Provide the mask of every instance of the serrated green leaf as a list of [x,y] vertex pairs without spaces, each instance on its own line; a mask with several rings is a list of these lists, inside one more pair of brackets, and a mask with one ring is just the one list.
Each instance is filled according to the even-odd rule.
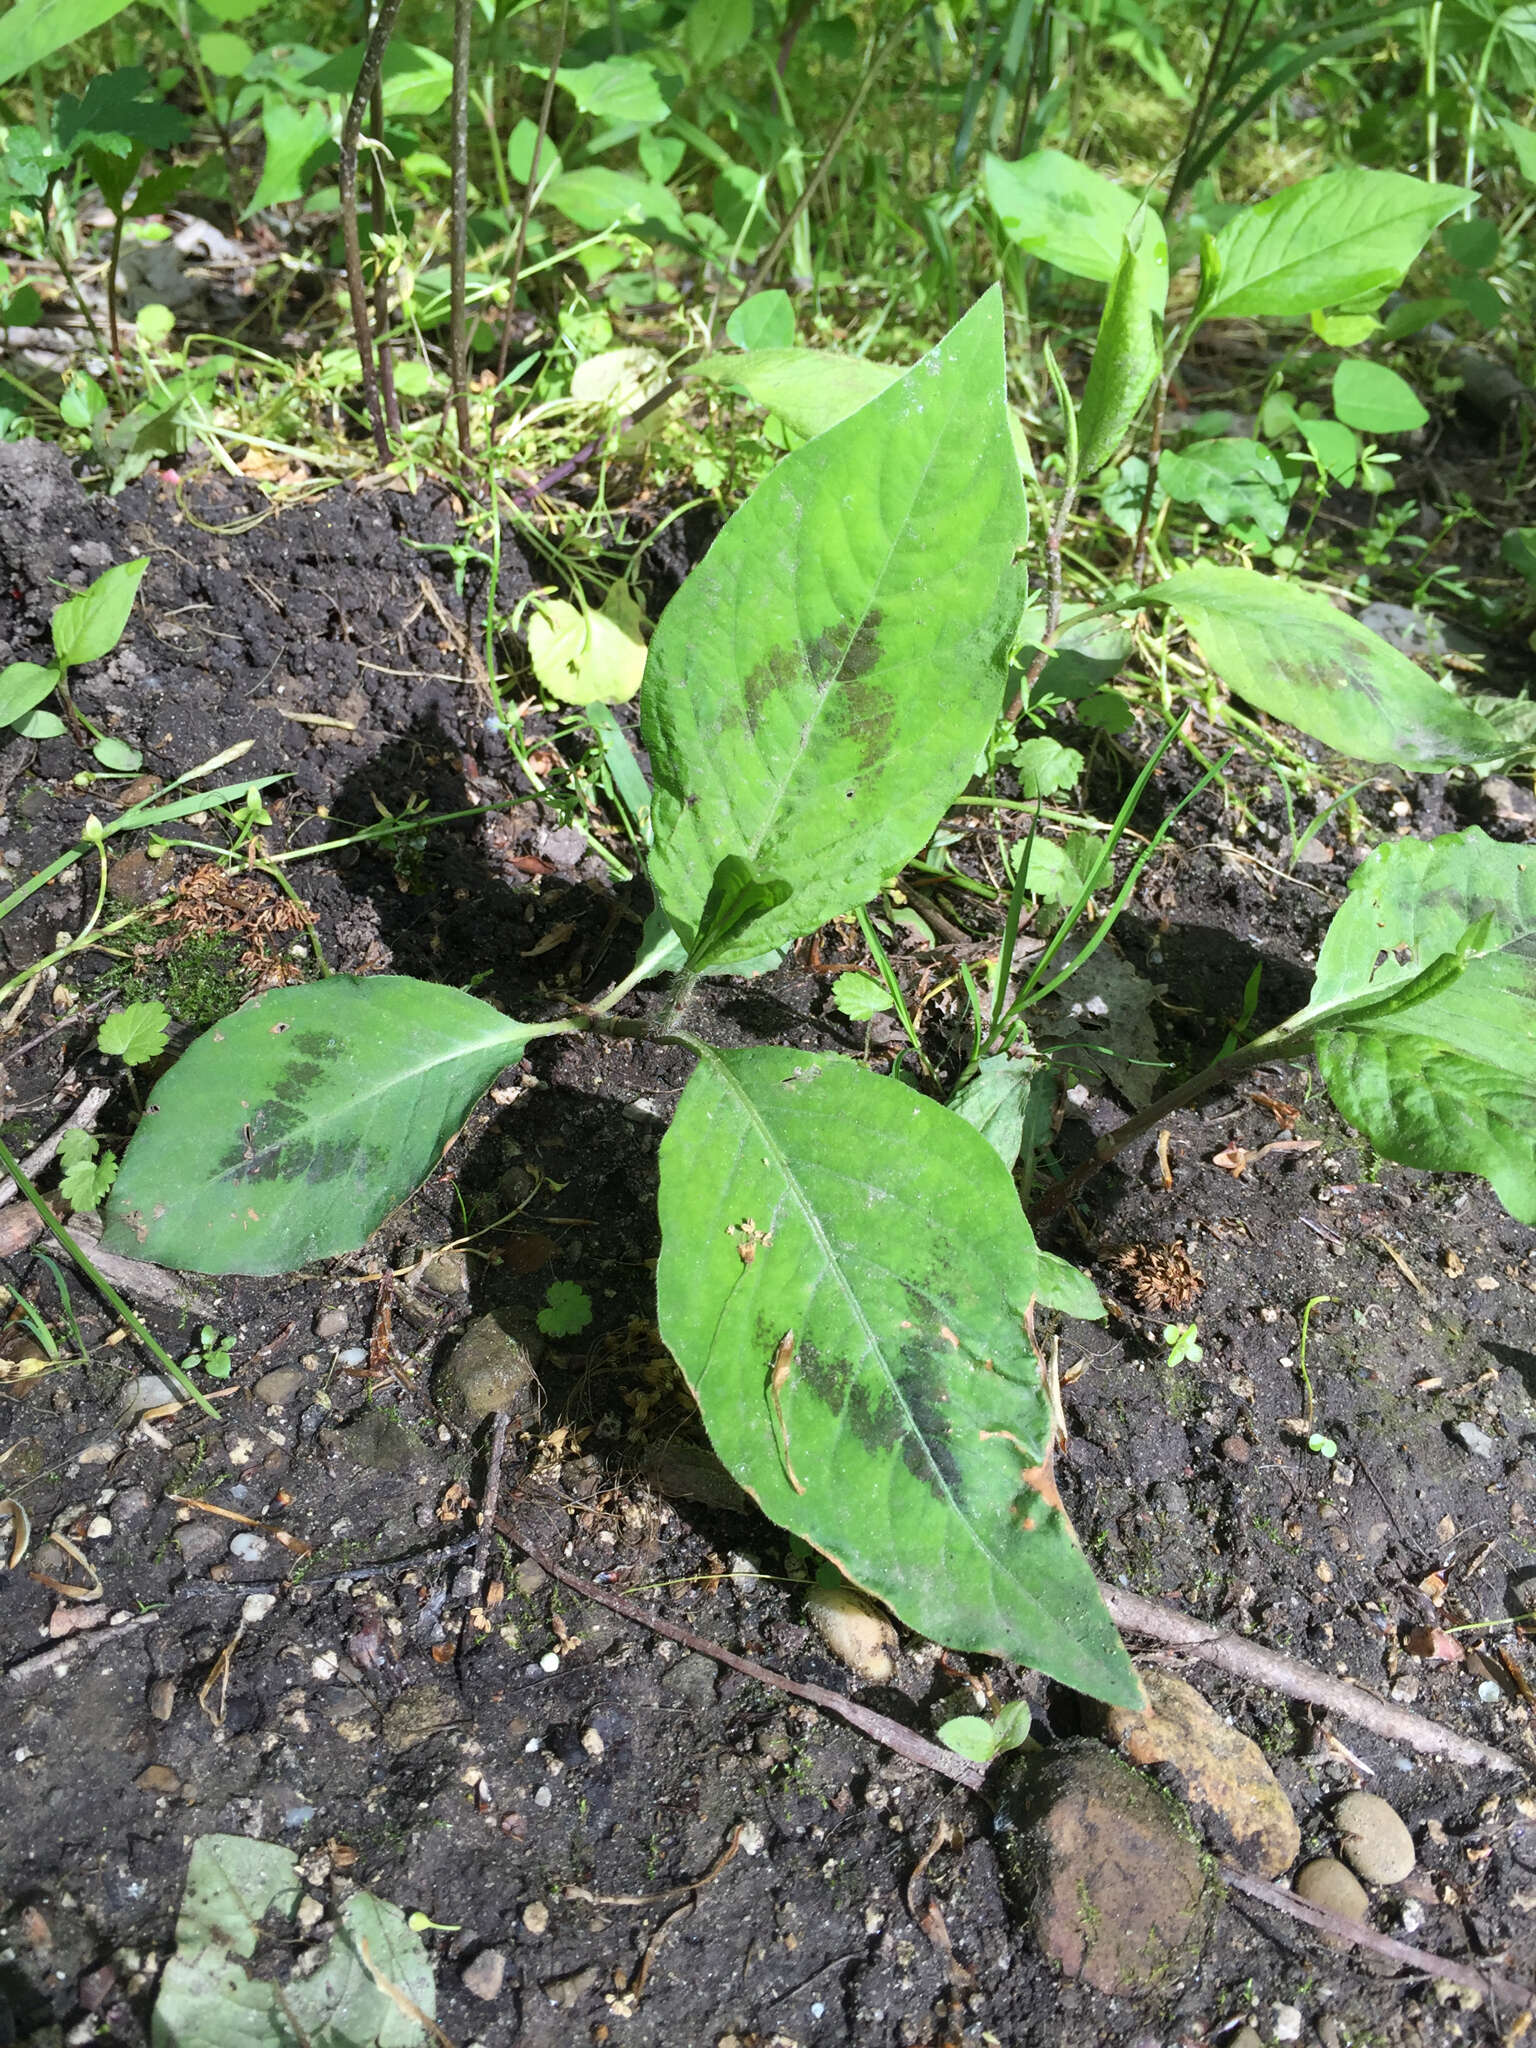
[[62,676],[59,666],[17,662],[8,665],[0,674],[0,727],[17,725],[44,700],[56,686]]
[[1385,365],[1357,358],[1347,358],[1337,366],[1332,382],[1332,399],[1337,418],[1347,426],[1373,435],[1409,431],[1426,424],[1429,414],[1407,381]]
[[62,93],[55,106],[54,137],[60,152],[69,156],[91,145],[113,156],[136,160],[149,149],[168,149],[190,133],[185,116],[158,96],[146,69],[136,66],[94,75],[79,98]]
[[51,629],[54,646],[60,662],[68,668],[103,658],[117,647],[125,629],[149,558],[144,557],[109,568],[84,591],[57,607],[52,615]]
[[81,1163],[94,1160],[99,1148],[99,1142],[94,1134],[76,1126],[66,1127],[61,1137],[57,1154],[61,1167],[68,1169]]
[[984,191],[1006,235],[1015,245],[1074,276],[1109,284],[1121,266],[1125,235],[1141,204],[1137,196],[1088,166],[1053,149],[1042,149],[1012,163],[994,155],[986,156],[983,172]]
[[555,1281],[547,1289],[545,1306],[539,1310],[536,1319],[539,1329],[546,1335],[559,1337],[578,1334],[589,1326],[592,1320],[592,1304],[590,1296],[579,1284],[567,1281]]
[[834,352],[786,347],[760,347],[741,354],[729,352],[704,357],[690,367],[688,374],[742,394],[783,420],[797,434],[809,439],[824,433],[882,394],[904,374],[900,368]]
[[738,853],[755,872],[787,882],[794,894],[719,955],[718,966],[770,949],[856,907],[930,835],[957,789],[963,787],[994,725],[1023,599],[1023,575],[1014,558],[1025,534],[1024,502],[1003,399],[1001,299],[994,289],[920,365],[859,412],[786,458],[735,515],[664,614],[651,645],[642,698],[642,726],[654,777],[652,882],[662,907],[678,928],[694,928],[720,859]]
[[169,1013],[160,1001],[152,1000],[128,1005],[122,1010],[111,1013],[102,1021],[98,1034],[98,1046],[104,1054],[121,1057],[128,1066],[143,1064],[157,1057],[164,1050],[168,1039]]
[[399,976],[339,978],[271,991],[202,1035],[157,1084],[125,1158],[103,1236],[108,1248],[166,1265],[210,1273],[276,1274],[357,1247],[437,1163],[473,1104],[503,1066],[518,1061],[529,1039],[564,1027],[516,1023],[463,992]]
[[1052,1437],[1051,1409],[1021,1321],[1031,1302],[1101,1314],[1089,1282],[1036,1247],[1005,1166],[964,1120],[895,1081],[871,1075],[854,1062],[775,1048],[725,1052],[699,1046],[700,1061],[661,1147],[659,1317],[663,1336],[696,1396],[717,1454],[779,1524],[823,1551],[849,1577],[934,1641],[1027,1662],[1096,1697],[1136,1703],[1137,1683],[1041,1464]]
[[1376,634],[1336,608],[1318,592],[1249,570],[1201,565],[1141,592],[1143,603],[1166,605],[1180,617],[1199,644],[1206,664],[1238,695],[1352,758],[1427,771],[1496,758],[1502,750],[1495,729]]
[[109,1192],[118,1173],[118,1163],[110,1153],[99,1160],[77,1160],[67,1166],[60,1179],[60,1192],[74,1211],[95,1212]]
[[1161,332],[1168,285],[1168,252],[1162,223],[1154,213],[1141,210],[1125,230],[1123,254],[1113,280],[1100,323],[1085,391],[1079,410],[1079,475],[1087,480],[1112,458],[1151,390],[1162,365]]
[[1397,288],[1434,227],[1475,196],[1462,188],[1428,183],[1399,173],[1351,167],[1304,181],[1231,218],[1214,237],[1220,277],[1199,309],[1203,319],[1249,316],[1299,317],[1334,308],[1370,293],[1386,294]]
[[1496,843],[1476,827],[1429,841],[1401,840],[1379,847],[1357,869],[1321,948],[1311,1004],[1299,1022],[1338,1003],[1352,1006],[1342,1023],[1323,1024],[1316,1041],[1318,1063],[1335,1104],[1383,1156],[1420,1168],[1477,1173],[1489,1180],[1512,1217],[1536,1224],[1536,866],[1527,847]]
[[1080,777],[1084,766],[1084,755],[1074,748],[1064,746],[1047,736],[1041,735],[1019,743],[1006,756],[1018,779],[1021,796],[1028,801],[1048,798],[1071,789]]

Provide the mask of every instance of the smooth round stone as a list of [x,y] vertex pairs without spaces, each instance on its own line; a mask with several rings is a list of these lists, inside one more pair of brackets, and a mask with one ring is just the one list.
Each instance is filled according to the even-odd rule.
[[1411,1873],[1417,1858],[1410,1831],[1392,1806],[1378,1795],[1357,1791],[1346,1795],[1335,1810],[1334,1819],[1340,1838],[1341,1853],[1354,1872],[1368,1883],[1387,1885],[1403,1882]]
[[1368,1915],[1368,1899],[1360,1883],[1343,1864],[1332,1858],[1317,1858],[1305,1865],[1296,1877],[1293,1888],[1296,1896],[1313,1905],[1330,1911],[1355,1922],[1364,1923]]

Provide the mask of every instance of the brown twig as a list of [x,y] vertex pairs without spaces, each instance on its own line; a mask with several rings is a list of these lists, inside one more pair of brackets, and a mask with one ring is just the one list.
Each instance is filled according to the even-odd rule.
[[679,1624],[640,1609],[620,1593],[611,1592],[569,1570],[541,1548],[515,1524],[502,1517],[495,1526],[552,1578],[606,1609],[771,1688],[803,1700],[833,1714],[902,1757],[946,1777],[972,1791],[980,1791],[985,1775],[984,1767],[941,1747],[887,1717],[824,1687],[794,1681],[770,1667],[741,1656]]
[[470,48],[473,0],[454,0],[453,12],[450,171],[450,318],[449,322],[450,400],[455,415],[460,453],[467,459],[472,451],[472,431],[468,392],[467,262],[468,130]]
[[[380,0],[340,135],[338,183],[349,304],[360,361],[361,380],[379,461],[388,461],[389,443],[379,390],[357,220],[357,181],[358,151],[364,117],[371,104],[386,47],[400,8],[400,0]],[[375,218],[371,224],[374,234],[379,231],[380,222]]]
[[1117,1586],[1100,1582],[1100,1592],[1117,1627],[1190,1652],[1229,1673],[1356,1722],[1386,1741],[1404,1745],[1421,1754],[1443,1757],[1464,1767],[1511,1773],[1522,1768],[1507,1753],[1380,1699],[1353,1684]]
[[511,1417],[508,1411],[502,1409],[495,1417],[488,1463],[486,1485],[471,1571],[471,1584],[460,1629],[456,1658],[462,1660],[468,1647],[473,1615],[478,1604],[484,1583],[498,1502],[502,1467]]
[[558,68],[565,49],[570,0],[563,0],[553,54],[549,63],[524,195],[519,214],[517,236],[507,284],[507,302],[498,354],[496,375],[498,384],[505,377],[515,316],[516,299],[526,248],[526,234],[538,180],[540,162],[549,128]]
[[157,1610],[137,1615],[114,1627],[110,1624],[97,1630],[72,1635],[6,1668],[4,1676],[7,1685],[22,1688],[52,1673],[79,1653],[91,1654],[107,1642],[118,1641],[137,1632],[163,1617]]
[[1482,1993],[1487,1999],[1510,1999],[1529,2009],[1536,2001],[1536,1989],[1491,1970],[1479,1970],[1467,1964],[1406,1944],[1365,1925],[1296,1897],[1292,1892],[1253,1875],[1224,1860],[1220,1866],[1221,1878],[1229,1888],[1276,1909],[1295,1920],[1337,1940],[1422,1971],[1431,1978],[1453,1982]]

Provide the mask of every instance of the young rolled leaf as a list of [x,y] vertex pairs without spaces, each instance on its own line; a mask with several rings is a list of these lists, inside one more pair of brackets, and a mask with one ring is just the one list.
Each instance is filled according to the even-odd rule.
[[760,880],[741,857],[729,854],[719,863],[694,936],[683,964],[689,973],[701,972],[723,954],[729,940],[757,922],[765,913],[784,904],[791,892],[788,884],[778,880]]
[[1115,277],[1122,261],[1124,237],[1140,205],[1139,197],[1092,168],[1053,149],[1042,149],[1012,163],[988,154],[982,175],[986,195],[1007,237],[1019,247],[1073,276],[1108,283]]
[[1142,604],[1165,605],[1181,619],[1198,644],[1207,666],[1237,695],[1355,760],[1395,763],[1409,770],[1437,770],[1498,757],[1503,749],[1490,723],[1434,681],[1375,632],[1338,610],[1319,592],[1254,571],[1202,564],[1141,592]]
[[268,992],[202,1035],[157,1084],[126,1154],[109,1209],[103,1242],[112,1250],[170,1267],[201,1272],[273,1275],[358,1247],[435,1166],[481,1092],[536,1037],[568,1026],[516,1023],[464,992],[399,976],[341,978]]
[[1135,216],[1125,231],[1123,253],[1101,318],[1087,385],[1079,411],[1079,475],[1086,480],[1109,461],[1153,386],[1161,364],[1161,327],[1168,287],[1168,256],[1163,224],[1147,210]]
[[1214,237],[1215,269],[1208,262],[1199,311],[1202,319],[1248,316],[1303,317],[1373,293],[1383,297],[1399,285],[1434,227],[1476,196],[1462,188],[1425,182],[1397,172],[1350,168],[1308,179],[1234,215]]
[[655,783],[651,876],[661,907],[679,929],[695,929],[720,861],[730,853],[791,886],[792,896],[725,945],[718,967],[760,954],[855,908],[926,839],[970,774],[1002,703],[1009,653],[1023,603],[1024,500],[1004,407],[1001,299],[995,289],[918,365],[855,414],[785,459],[736,514],[667,609],[650,645],[641,716]]
[[1049,1403],[1021,1321],[1031,1301],[1094,1317],[1103,1311],[1086,1278],[1036,1247],[1006,1167],[976,1129],[940,1106],[847,1060],[769,1048],[724,1052],[700,1046],[700,1062],[661,1148],[659,1318],[663,1335],[696,1397],[717,1454],[775,1521],[817,1547],[912,1627],[951,1647],[1018,1658],[1100,1699],[1136,1704],[1139,1688],[1043,1465],[1053,1432]]
[[1335,1104],[1383,1156],[1419,1168],[1480,1173],[1518,1221],[1536,1225],[1536,864],[1526,847],[1498,844],[1476,827],[1427,842],[1404,840],[1382,846],[1358,867],[1321,948],[1312,1002],[1300,1021],[1341,1001],[1357,1007],[1319,1025],[1315,1053]]

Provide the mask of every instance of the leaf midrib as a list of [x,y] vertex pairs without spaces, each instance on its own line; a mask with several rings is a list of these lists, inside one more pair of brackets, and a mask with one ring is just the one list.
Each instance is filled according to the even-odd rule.
[[768,1150],[800,1211],[854,1321],[861,1330],[900,1409],[912,1438],[920,1444],[935,1486],[992,1571],[1037,1608],[1043,1607],[1036,1594],[1021,1580],[1019,1574],[989,1545],[966,1508],[957,1500],[937,1464],[898,1383],[886,1363],[884,1349],[852,1289],[813,1203],[796,1176],[778,1139],[724,1059],[710,1047],[707,1058]]

